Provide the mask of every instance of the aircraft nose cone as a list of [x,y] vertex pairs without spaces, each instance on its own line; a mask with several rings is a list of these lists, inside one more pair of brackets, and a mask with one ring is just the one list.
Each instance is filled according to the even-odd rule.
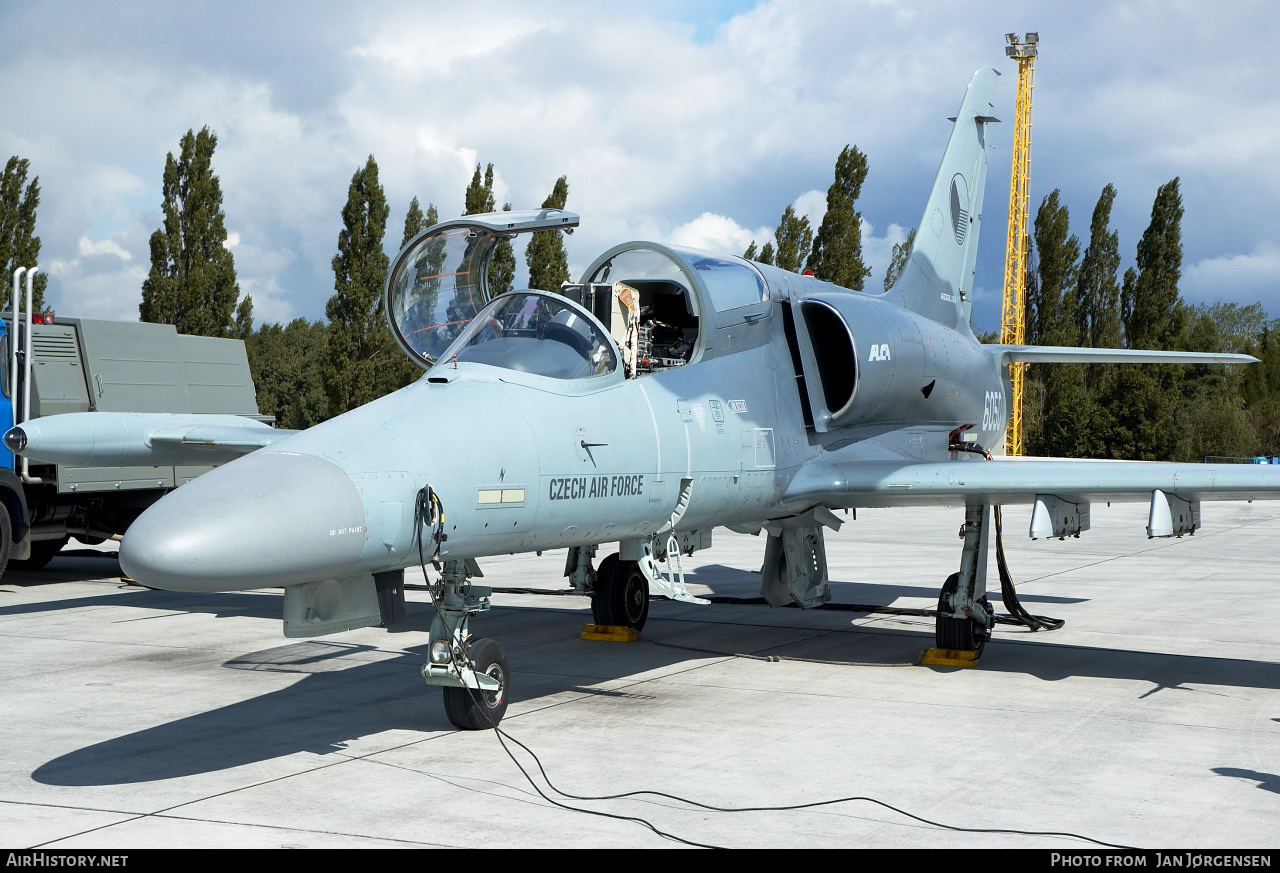
[[145,585],[179,591],[227,591],[280,586],[344,576],[360,557],[367,534],[366,516],[359,492],[347,474],[334,464],[317,456],[280,452],[257,452],[218,468],[178,488],[148,509],[131,525],[121,545],[120,559],[123,572]]

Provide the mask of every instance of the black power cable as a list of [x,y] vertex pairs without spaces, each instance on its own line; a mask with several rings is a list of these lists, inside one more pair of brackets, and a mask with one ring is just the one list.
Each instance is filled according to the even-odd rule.
[[994,515],[996,534],[996,550],[997,564],[1001,585],[1002,600],[1010,615],[1009,617],[1000,616],[1008,622],[1022,625],[1034,632],[1041,630],[1056,630],[1064,626],[1065,621],[1061,619],[1031,615],[1020,604],[1007,562],[1003,545],[1001,506],[994,506]]

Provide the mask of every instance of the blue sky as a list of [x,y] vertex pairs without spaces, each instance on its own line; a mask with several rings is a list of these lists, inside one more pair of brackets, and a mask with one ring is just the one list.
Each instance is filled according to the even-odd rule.
[[990,329],[998,322],[1015,76],[1003,52],[1005,31],[1040,31],[1033,132],[1032,209],[1056,187],[1085,243],[1093,204],[1108,181],[1120,190],[1112,218],[1128,266],[1160,184],[1180,176],[1185,206],[1183,294],[1189,301],[1259,302],[1280,317],[1280,86],[1273,62],[1280,8],[1265,2],[980,3],[901,3],[878,0],[679,3],[492,2],[481,7],[434,3],[65,2],[0,4],[0,31],[10,37],[0,63],[0,154],[27,157],[44,190],[38,221],[51,303],[63,315],[134,319],[149,261],[147,239],[159,225],[163,160],[188,129],[208,125],[220,136],[215,161],[242,291],[253,296],[258,320],[322,319],[348,181],[370,153],[377,159],[391,210],[386,246],[394,253],[410,197],[456,216],[475,162],[495,163],[499,199],[536,208],[562,173],[570,180],[569,208],[583,214],[583,227],[566,242],[575,275],[606,247],[630,239],[654,239],[740,253],[753,238],[762,244],[788,203],[818,217],[837,153],[849,142],[866,152],[871,170],[858,205],[867,224],[864,250],[877,288],[892,245],[917,223],[955,111],[973,70],[991,64],[1007,74],[992,151],[976,289],[976,322]]

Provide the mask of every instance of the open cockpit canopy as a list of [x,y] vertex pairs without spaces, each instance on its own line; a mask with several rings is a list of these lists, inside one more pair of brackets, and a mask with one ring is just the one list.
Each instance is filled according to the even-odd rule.
[[768,311],[769,289],[759,270],[745,259],[715,255],[707,252],[649,242],[633,242],[614,247],[598,258],[586,271],[581,285],[566,285],[560,292],[584,304],[601,322],[619,345],[628,378],[683,365],[699,359],[710,351],[709,330],[763,317]]
[[389,272],[385,300],[387,316],[396,341],[424,370],[434,364],[492,297],[488,281],[488,267],[498,243],[517,234],[556,229],[570,231],[580,223],[578,215],[554,208],[533,211],[493,213],[466,216],[437,224],[417,236],[404,247]]

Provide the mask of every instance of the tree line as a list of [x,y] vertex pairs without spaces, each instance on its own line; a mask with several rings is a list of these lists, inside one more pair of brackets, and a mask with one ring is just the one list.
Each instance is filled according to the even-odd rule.
[[1057,189],[1043,198],[1028,238],[1026,341],[1030,344],[1110,348],[1241,352],[1256,355],[1263,363],[1245,366],[1203,365],[1034,365],[1028,370],[1024,400],[1025,440],[1028,455],[1197,461],[1209,456],[1245,457],[1280,454],[1280,409],[1275,398],[1280,387],[1280,350],[1277,346],[1278,321],[1269,319],[1260,304],[1187,304],[1178,289],[1182,266],[1181,222],[1184,213],[1178,177],[1157,189],[1148,225],[1137,244],[1135,263],[1119,277],[1119,236],[1110,226],[1110,213],[1118,191],[1110,183],[1103,188],[1092,213],[1087,246],[1069,230],[1069,211]]
[[[164,223],[151,237],[151,270],[142,288],[141,320],[174,324],[180,332],[245,340],[261,413],[274,415],[280,427],[302,429],[359,406],[412,382],[422,371],[398,350],[385,318],[384,288],[390,263],[384,245],[390,212],[373,155],[352,174],[333,261],[334,292],[326,304],[326,322],[296,318],[288,324],[264,324],[253,330],[251,296],[241,296],[225,228],[221,189],[211,161],[218,137],[206,127],[198,133],[191,129],[181,140],[179,156],[168,155],[162,182]],[[569,279],[567,257],[558,231],[534,233],[525,251],[532,286],[554,290]],[[492,163],[482,169],[479,163],[464,194],[465,215],[496,211]],[[487,275],[494,294],[511,290],[517,262],[511,241],[504,240],[496,247]],[[424,213],[415,195],[405,215],[401,246],[440,220],[433,202]],[[567,177],[559,177],[543,206],[563,208],[568,196]]]
[[[1119,240],[1109,221],[1117,189],[1106,184],[1093,210],[1086,247],[1070,230],[1070,214],[1057,189],[1042,199],[1027,246],[1027,343],[1042,345],[1246,352],[1261,358],[1261,365],[1231,367],[1204,365],[1034,365],[1028,372],[1024,400],[1025,444],[1030,455],[1196,461],[1207,455],[1245,456],[1280,454],[1280,319],[1269,319],[1260,304],[1189,305],[1180,297],[1182,202],[1177,177],[1157,190],[1148,227],[1137,244],[1135,263],[1120,276]],[[162,179],[164,222],[150,239],[151,265],[139,309],[141,320],[174,324],[183,333],[242,338],[246,343],[261,410],[286,428],[304,428],[375,399],[416,379],[422,371],[398,351],[385,321],[383,293],[389,264],[384,245],[390,213],[373,155],[352,175],[333,262],[334,292],[326,304],[327,322],[303,319],[253,327],[253,299],[240,293],[225,227],[221,187],[211,163],[218,137],[206,127],[181,137],[178,156],[168,154]],[[865,154],[848,145],[838,155],[824,217],[816,230],[788,204],[770,241],[750,244],[743,257],[862,291],[870,271],[862,259],[861,214],[855,207],[869,169]],[[9,271],[37,262],[41,242],[34,232],[39,196],[39,177],[28,182],[29,162],[10,157],[0,181],[0,261]],[[534,233],[524,250],[532,287],[554,290],[569,279],[567,259],[559,232]],[[478,165],[464,193],[465,215],[496,211],[493,164]],[[491,260],[488,279],[495,294],[511,290],[517,261],[510,241],[502,241]],[[438,209],[413,198],[405,215],[401,246],[439,220]],[[882,286],[891,289],[905,266],[916,231],[893,248]],[[542,207],[564,208],[568,195],[567,177],[560,176]],[[43,311],[46,275],[35,280],[35,306]],[[8,283],[0,283],[0,306],[8,307]]]

